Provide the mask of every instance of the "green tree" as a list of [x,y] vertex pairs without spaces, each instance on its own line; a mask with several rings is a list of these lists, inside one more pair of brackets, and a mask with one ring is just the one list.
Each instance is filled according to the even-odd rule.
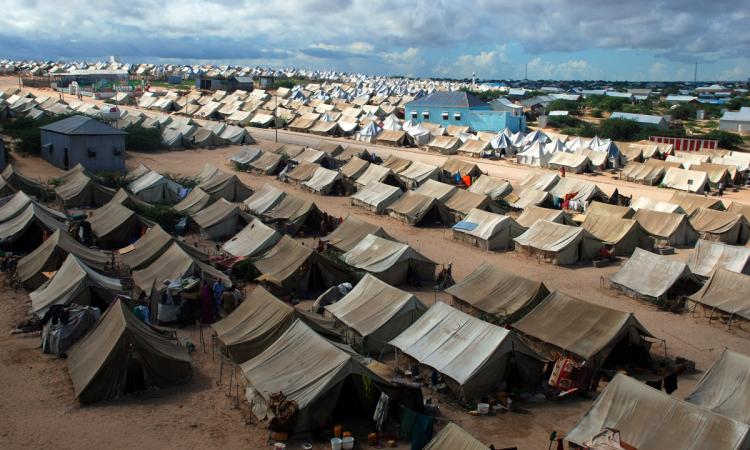
[[162,139],[160,130],[156,128],[145,128],[139,125],[130,125],[123,130],[128,133],[125,138],[126,148],[130,150],[145,152],[152,152],[161,150],[165,148]]

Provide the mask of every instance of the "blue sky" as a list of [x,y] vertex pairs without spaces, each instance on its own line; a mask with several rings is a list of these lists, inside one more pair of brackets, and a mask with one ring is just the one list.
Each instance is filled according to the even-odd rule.
[[27,59],[100,59],[114,54],[129,62],[206,62],[338,70],[374,74],[464,78],[475,72],[479,78],[522,78],[527,64],[530,79],[693,80],[694,62],[698,62],[698,80],[747,80],[750,76],[750,7],[747,0],[655,0],[577,0],[469,1],[287,0],[282,2],[225,0],[204,1],[102,0],[95,2],[80,0],[3,0],[3,13],[0,17],[0,58]]

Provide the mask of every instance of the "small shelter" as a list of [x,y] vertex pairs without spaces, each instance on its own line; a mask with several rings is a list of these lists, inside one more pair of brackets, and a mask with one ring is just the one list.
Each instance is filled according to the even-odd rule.
[[575,223],[572,219],[569,214],[561,210],[545,208],[537,206],[529,205],[516,219],[518,225],[525,228],[529,228],[539,220],[544,220],[561,224],[570,225],[575,225]]
[[487,175],[481,175],[478,179],[474,180],[468,188],[468,191],[477,194],[481,194],[487,196],[493,201],[497,201],[507,196],[514,189],[509,181],[500,178]]
[[443,204],[433,197],[421,194],[414,191],[407,191],[387,208],[388,214],[397,219],[410,225],[414,225],[439,223],[446,225],[453,223],[452,217]]
[[408,245],[370,234],[360,240],[355,246],[339,257],[345,263],[357,269],[372,274],[390,285],[399,285],[415,280],[419,282],[434,282],[437,263],[425,257]]
[[379,214],[384,214],[388,208],[402,196],[403,192],[399,187],[393,186],[375,181],[370,181],[355,193],[350,196],[350,201],[352,205],[364,208]]
[[745,244],[750,236],[750,224],[745,217],[739,214],[705,208],[699,208],[689,215],[689,220],[694,229],[699,233],[702,239],[727,243],[730,244]]
[[453,239],[467,242],[485,250],[506,250],[513,246],[513,239],[523,234],[526,229],[517,224],[515,220],[507,216],[493,213],[478,209],[471,209],[464,219],[457,223],[452,227],[453,231]]
[[698,234],[692,226],[686,215],[682,214],[656,211],[645,209],[639,209],[633,218],[639,224],[643,231],[654,239],[657,246],[692,246],[698,238]]
[[151,222],[144,219],[131,210],[114,201],[110,202],[94,211],[92,211],[87,219],[91,226],[92,231],[97,240],[99,246],[106,249],[118,249],[124,247],[138,239],[142,234],[142,230],[153,224]]
[[278,204],[286,195],[286,193],[270,184],[266,183],[251,196],[242,202],[246,210],[256,215],[261,215],[268,211]]
[[543,220],[537,220],[526,232],[514,239],[516,251],[526,252],[548,262],[558,265],[567,265],[596,257],[603,243],[585,229]]
[[726,348],[717,361],[706,371],[693,390],[686,398],[687,402],[710,410],[718,414],[729,417],[746,424],[750,423],[750,357],[730,350]]
[[345,219],[337,228],[326,236],[321,237],[321,241],[326,242],[328,246],[342,252],[348,252],[353,248],[367,236],[371,234],[380,237],[393,241],[382,227],[360,219],[355,216],[350,214]]
[[665,256],[661,256],[636,247],[633,254],[614,276],[610,277],[610,284],[617,289],[632,297],[641,298],[660,303],[666,300],[695,293],[700,287],[700,281],[692,273],[686,263],[673,260]]
[[699,239],[696,243],[694,250],[688,258],[688,264],[692,272],[702,277],[707,278],[717,269],[722,268],[735,272],[740,273],[750,274],[750,248],[730,245],[719,242],[710,241]]
[[737,317],[745,321],[750,321],[750,299],[747,294],[750,287],[750,275],[735,272],[719,267],[714,271],[701,289],[689,297],[689,304],[695,309],[696,305],[700,305],[706,316],[713,317],[716,312],[727,317],[729,323]]
[[273,224],[280,233],[285,234],[295,235],[303,228],[319,230],[322,214],[315,203],[289,194],[286,194],[276,205],[262,214],[263,218],[266,223]]
[[281,234],[272,228],[264,224],[260,220],[256,218],[249,223],[238,233],[228,240],[222,245],[222,249],[228,253],[236,257],[255,257],[262,254],[276,244],[281,238]]
[[231,203],[220,197],[219,199],[201,210],[190,215],[191,218],[208,238],[214,241],[220,241],[233,235],[244,226],[251,221],[251,217],[241,210],[238,203]]

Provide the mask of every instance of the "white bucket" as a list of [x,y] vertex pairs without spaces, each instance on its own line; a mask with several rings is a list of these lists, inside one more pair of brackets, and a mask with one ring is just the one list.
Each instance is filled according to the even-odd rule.
[[342,439],[338,438],[332,438],[330,442],[331,442],[331,450],[342,450]]
[[342,438],[342,446],[343,450],[352,450],[354,446],[354,437],[349,436]]
[[488,414],[490,406],[488,403],[479,403],[477,406],[477,411],[480,415],[484,415]]

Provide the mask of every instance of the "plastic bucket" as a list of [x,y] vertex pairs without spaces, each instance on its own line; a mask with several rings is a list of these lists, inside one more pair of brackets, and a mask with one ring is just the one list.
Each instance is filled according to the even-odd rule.
[[342,449],[345,450],[352,450],[354,446],[354,438],[350,436],[342,438]]
[[330,442],[331,442],[331,450],[342,450],[342,439],[340,438],[332,438]]
[[480,415],[484,415],[488,414],[490,405],[487,403],[479,403],[477,406],[477,411]]

